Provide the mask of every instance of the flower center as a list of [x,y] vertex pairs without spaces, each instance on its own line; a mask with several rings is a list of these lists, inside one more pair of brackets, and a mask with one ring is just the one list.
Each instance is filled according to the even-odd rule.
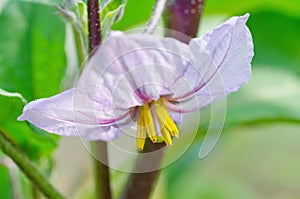
[[[172,140],[171,136],[174,136],[178,138],[178,129],[176,125],[170,116],[164,104],[164,99],[160,98],[159,100],[155,101],[145,104],[139,108],[139,114],[137,126],[136,141],[137,147],[139,151],[143,150],[147,134],[150,139],[153,143],[164,141],[168,146],[172,145]],[[159,129],[160,133],[158,131]]]

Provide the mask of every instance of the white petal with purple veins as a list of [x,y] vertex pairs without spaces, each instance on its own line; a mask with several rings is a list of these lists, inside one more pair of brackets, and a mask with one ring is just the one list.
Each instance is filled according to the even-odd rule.
[[249,16],[249,13],[241,17],[232,17],[218,27],[207,33],[203,37],[192,39],[189,45],[196,58],[193,65],[197,67],[200,74],[197,85],[191,90],[187,90],[185,94],[174,99],[180,102],[179,105],[182,107],[173,107],[175,111],[182,112],[190,112],[208,105],[214,100],[223,97],[228,94],[237,90],[246,83],[247,83],[251,76],[251,61],[254,54],[253,51],[253,44],[251,34],[246,25],[245,24]]
[[[120,130],[117,126],[125,124],[121,121],[128,119],[129,115],[128,111],[120,112],[118,116],[111,110],[104,109],[104,104],[95,105],[94,101],[91,101],[88,96],[74,88],[49,98],[41,99],[31,102],[25,106],[22,114],[18,118],[19,121],[27,120],[36,126],[47,131],[61,135],[68,136],[82,136],[90,140],[95,139],[109,140],[111,138],[115,137],[119,134]],[[114,122],[115,126],[110,125]]]
[[[183,75],[188,73],[193,74],[196,70],[189,66],[192,59],[189,47],[185,44],[171,38],[163,38],[159,36],[142,34],[125,35],[121,33],[106,40],[87,64],[78,83],[78,87],[87,90],[91,95],[95,95],[95,99],[100,99],[105,98],[113,102],[112,106],[115,108],[128,108],[143,104],[148,100],[157,100],[160,96],[169,95],[180,90],[175,87],[176,83]],[[105,96],[103,95],[104,90]]]
[[[164,38],[156,35],[138,34],[126,35],[120,32],[108,38],[94,53],[84,68],[75,88],[49,98],[36,100],[24,106],[23,114],[17,120],[26,120],[38,127],[50,132],[62,135],[82,136],[89,140],[109,140],[119,135],[124,127],[136,127],[137,114],[138,106],[146,104],[153,104],[164,97],[167,115],[171,114],[172,120],[169,115],[169,120],[180,122],[182,118],[182,113],[193,111],[208,105],[214,100],[224,97],[228,94],[237,90],[249,80],[251,75],[251,68],[250,63],[253,56],[253,46],[251,34],[245,24],[249,15],[247,14],[241,17],[233,17],[200,38],[193,38],[188,45],[171,38]],[[156,127],[158,136],[160,134],[159,127],[165,127],[162,125]],[[157,120],[157,116],[153,113],[153,119]]]

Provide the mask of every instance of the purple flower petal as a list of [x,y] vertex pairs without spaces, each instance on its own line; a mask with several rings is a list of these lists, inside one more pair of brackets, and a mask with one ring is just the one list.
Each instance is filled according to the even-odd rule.
[[192,39],[190,43],[191,50],[195,56],[194,64],[198,69],[199,77],[195,87],[181,96],[172,97],[176,100],[180,102],[177,107],[173,107],[173,111],[182,112],[189,112],[203,107],[209,104],[214,100],[225,96],[226,94],[237,91],[241,86],[248,82],[251,76],[251,61],[254,54],[253,51],[253,44],[251,34],[246,25],[245,24],[249,16],[249,13],[241,17],[232,17],[218,27],[207,33],[203,37]]
[[84,92],[74,88],[49,98],[41,99],[31,102],[25,106],[22,114],[18,118],[19,121],[27,120],[36,126],[49,132],[67,136],[81,136],[86,138],[89,140],[99,139],[104,140],[108,140],[118,135],[122,131],[118,128],[127,123],[129,116],[129,112],[124,110],[122,111],[115,111],[109,110],[109,106],[105,108],[104,104],[92,101]]
[[157,100],[161,96],[169,95],[177,92],[175,85],[178,80],[187,72],[191,74],[197,70],[189,67],[192,53],[187,45],[171,38],[163,38],[159,36],[142,34],[126,35],[121,33],[110,38],[104,42],[87,64],[79,81],[77,86],[83,90],[86,90],[89,95],[94,96],[94,100],[98,100],[103,101],[103,98],[112,103],[112,108],[127,109],[131,107],[138,106],[152,100]]
[[93,55],[85,67],[79,79],[75,88],[49,98],[37,100],[27,104],[18,120],[27,120],[36,126],[50,132],[62,135],[82,136],[89,140],[109,140],[119,135],[124,126],[136,127],[136,118],[131,116],[137,111],[136,107],[163,97],[167,99],[166,107],[174,120],[180,122],[182,118],[181,113],[192,111],[203,107],[215,100],[237,90],[248,81],[251,75],[251,68],[250,63],[253,56],[253,47],[251,34],[245,24],[249,15],[239,17],[233,17],[215,29],[209,32],[199,39],[192,39],[189,46],[171,38],[163,38],[159,36],[142,34],[126,35],[122,33],[115,34],[106,40]]

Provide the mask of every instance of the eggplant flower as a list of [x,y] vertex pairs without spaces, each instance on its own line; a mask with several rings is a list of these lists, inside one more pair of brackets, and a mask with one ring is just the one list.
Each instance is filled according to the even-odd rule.
[[145,140],[148,136],[152,142],[159,142],[163,141],[168,145],[172,145],[172,137],[178,137],[179,133],[176,123],[180,122],[183,114],[200,109],[208,105],[213,101],[221,98],[232,92],[236,91],[250,79],[251,73],[251,62],[253,55],[253,44],[251,34],[246,25],[249,14],[239,17],[233,17],[200,38],[191,39],[188,45],[172,38],[165,38],[157,35],[139,34],[126,34],[119,32],[105,40],[86,64],[74,88],[49,98],[40,99],[31,102],[25,106],[22,115],[17,118],[21,121],[26,120],[38,127],[52,133],[67,136],[81,136],[89,140],[101,140],[108,141],[120,135],[125,127],[136,129],[136,145],[139,150],[143,150]]

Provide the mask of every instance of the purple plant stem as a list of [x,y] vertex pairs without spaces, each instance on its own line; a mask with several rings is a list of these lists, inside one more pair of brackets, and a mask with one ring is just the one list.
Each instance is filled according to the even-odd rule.
[[[96,159],[94,160],[95,168],[95,181],[96,199],[111,199],[112,197],[110,185],[109,170],[108,164],[107,143],[100,141],[95,141],[93,144],[95,156],[97,157],[101,156],[101,160],[105,162],[104,163]],[[88,0],[88,20],[89,42],[89,52],[91,57],[93,51],[101,44],[101,30],[100,21],[99,4],[98,0]]]
[[99,4],[98,0],[88,0],[88,22],[89,40],[89,48],[90,54],[101,42],[101,30],[99,12]]
[[[143,173],[133,173],[131,174],[125,190],[122,196],[121,195],[121,199],[148,199],[150,196],[159,173],[159,170],[154,170],[156,171],[152,171]],[[135,168],[136,171],[141,170],[143,170],[148,167],[153,168],[158,168],[160,167],[164,152],[164,149],[160,149],[166,145],[163,143],[153,143],[148,139],[147,138],[143,151],[140,153],[147,153],[152,152],[157,150],[161,150],[156,155],[149,159],[150,158],[146,158],[143,156],[139,156],[136,163]]]
[[99,158],[94,159],[95,171],[95,187],[96,199],[111,199],[112,197],[110,185],[109,171],[108,162],[107,143],[102,141],[95,141],[93,147],[95,155],[95,156]]
[[177,0],[173,1],[171,0],[169,4],[167,5],[166,18],[165,24],[166,28],[171,30],[166,32],[166,36],[171,37],[173,37],[184,42],[189,42],[183,37],[179,35],[181,34],[176,33],[176,31],[181,33],[185,35],[190,38],[193,38],[197,36],[197,33],[203,8],[204,0]]

